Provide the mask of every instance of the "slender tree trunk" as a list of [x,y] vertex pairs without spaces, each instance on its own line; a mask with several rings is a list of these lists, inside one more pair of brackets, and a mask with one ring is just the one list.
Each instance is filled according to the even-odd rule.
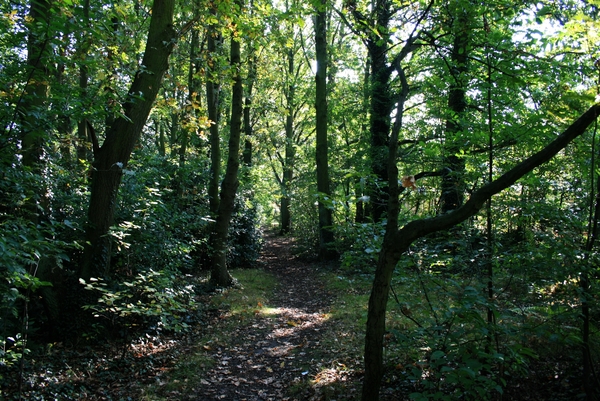
[[111,125],[102,146],[98,148],[94,155],[90,203],[88,213],[88,224],[86,228],[86,244],[81,266],[80,277],[87,279],[94,276],[107,276],[110,265],[110,239],[107,234],[112,224],[117,201],[117,196],[123,170],[127,165],[134,147],[140,136],[157,94],[164,74],[167,70],[169,57],[174,47],[178,35],[172,26],[175,0],[155,0],[152,9],[152,15],[142,64],[144,68],[137,73],[132,83],[128,96],[123,105],[124,116],[116,119]]
[[[80,62],[79,69],[79,85],[81,101],[82,104],[87,104],[88,72],[88,67],[86,62],[90,41],[88,29],[89,29],[89,22],[90,0],[84,0],[83,5],[83,24],[84,28],[81,35],[78,39],[78,50]],[[88,160],[90,157],[90,153],[88,150],[88,144],[90,140],[88,129],[87,119],[82,116],[77,123],[77,131],[76,152],[78,160]]]
[[211,159],[210,172],[210,178],[208,188],[208,193],[210,209],[211,213],[216,216],[218,212],[219,202],[219,184],[221,168],[221,158],[219,128],[219,90],[220,92],[217,61],[216,54],[217,46],[222,40],[217,28],[211,25],[207,35],[207,48],[210,60],[209,61],[207,70],[206,89],[208,117],[211,123],[210,128],[210,155]]
[[[28,78],[21,101],[18,105],[18,114],[21,120],[21,164],[37,177],[31,189],[37,195],[25,201],[25,210],[28,218],[35,226],[46,221],[49,208],[46,183],[44,179],[44,146],[48,138],[51,127],[45,123],[48,119],[50,85],[49,58],[51,54],[50,40],[54,34],[51,30],[50,18],[53,2],[45,0],[31,0],[29,10],[29,15],[27,51],[27,62]],[[42,295],[46,308],[47,315],[52,331],[56,329],[60,312],[56,287],[49,287],[38,288],[38,293]],[[39,258],[37,265],[32,265],[28,274],[43,281],[54,281],[55,275],[51,261],[46,255],[42,254]],[[27,305],[31,295],[29,291],[24,300],[23,323],[23,350],[27,347],[28,316]],[[25,360],[24,352],[20,360],[22,368]],[[20,376],[18,385],[20,390],[22,383],[22,376]]]
[[327,48],[327,25],[326,0],[322,0],[317,6],[315,29],[316,63],[316,97],[315,101],[316,117],[316,153],[317,189],[319,193],[318,211],[319,219],[319,258],[326,260],[336,258],[335,250],[330,249],[334,239],[332,227],[332,210],[320,198],[324,196],[330,197],[330,187],[328,157],[328,135],[327,131],[328,121],[327,84],[328,55]]
[[[364,177],[357,177],[355,180],[354,187],[355,193],[358,198],[356,203],[355,220],[356,223],[364,223],[367,221],[367,217],[370,215],[368,207],[369,203],[365,202],[364,198],[367,193],[365,193]],[[367,56],[364,72],[363,79],[362,113],[362,115],[368,115],[370,107],[370,95],[369,84],[371,79],[370,76],[370,69],[371,61]],[[369,128],[368,123],[364,122],[361,125],[361,133],[367,133]]]
[[180,115],[179,110],[173,110],[170,114],[169,140],[170,150],[170,156],[173,158],[177,157],[178,151],[177,145],[179,144],[179,133],[181,128],[180,125]]
[[[593,123],[600,114],[600,104],[596,104],[585,113],[553,141],[544,148],[523,161],[495,180],[485,185],[473,193],[468,201],[454,211],[431,218],[420,219],[409,222],[400,229],[395,229],[389,221],[379,257],[372,288],[369,304],[365,341],[365,374],[363,384],[362,401],[377,401],[379,397],[379,390],[383,373],[383,337],[385,330],[385,318],[390,284],[393,272],[402,255],[414,241],[426,235],[451,228],[479,212],[489,198],[514,184],[520,178],[542,164],[547,162],[563,149],[573,140],[585,132],[589,125]],[[397,215],[390,206],[390,216]]]
[[[231,217],[233,212],[236,193],[239,184],[238,177],[240,158],[240,148],[241,126],[243,111],[243,89],[241,73],[241,45],[239,39],[232,35],[230,50],[230,61],[233,73],[233,82],[230,125],[230,131],[228,147],[228,157],[225,175],[221,187],[219,207],[212,235],[212,266],[210,282],[216,286],[228,286],[232,284],[233,280],[227,269],[227,240]],[[237,0],[236,4],[240,9],[241,13],[242,0]]]
[[400,205],[399,200],[400,188],[398,184],[398,172],[396,162],[398,147],[398,139],[402,126],[402,121],[404,110],[404,105],[409,93],[409,88],[404,71],[400,68],[398,72],[402,83],[402,88],[396,110],[396,119],[388,142],[389,158],[387,169],[387,175],[389,179],[388,189],[390,195],[387,206],[387,219],[385,235],[369,302],[369,312],[368,316],[364,358],[365,368],[365,375],[362,394],[362,400],[378,400],[379,387],[383,372],[383,338],[385,330],[385,316],[386,310],[379,307],[383,303],[387,304],[392,274],[397,261],[391,251],[397,251],[396,246],[404,246],[406,250],[410,244],[396,244],[397,239],[395,234],[397,231]]
[[[597,377],[595,377],[592,354],[590,346],[591,301],[594,299],[590,291],[592,281],[590,279],[590,269],[591,265],[590,256],[592,252],[599,233],[600,209],[600,176],[598,176],[595,188],[592,183],[591,193],[596,192],[590,201],[590,214],[588,224],[588,234],[585,245],[585,251],[584,266],[581,272],[579,281],[580,293],[582,328],[581,326],[582,342],[581,347],[582,349],[583,385],[587,401],[594,401],[598,399]],[[596,126],[593,139],[592,151],[591,176],[593,181],[596,168],[596,144],[597,124]]]
[[116,92],[112,87],[119,77],[115,65],[115,54],[111,46],[118,46],[118,42],[116,40],[119,34],[119,20],[115,15],[110,21],[112,29],[113,39],[112,45],[107,47],[107,60],[110,66],[107,81],[103,89],[109,95],[106,106],[107,112],[104,121],[106,135],[110,130],[112,125],[115,121],[115,116]]
[[157,118],[154,121],[156,136],[157,134],[156,141],[157,151],[161,157],[166,157],[166,146],[165,129],[161,119]]
[[287,105],[287,111],[285,127],[285,152],[282,179],[281,216],[280,235],[288,234],[291,230],[291,215],[290,211],[291,195],[291,184],[294,177],[295,148],[294,145],[294,110],[295,98],[294,71],[294,52],[290,49],[288,52],[288,68],[287,73],[288,85],[286,97]]
[[[72,135],[72,121],[68,111],[66,104],[59,104],[55,105],[55,117],[57,120],[57,129],[59,138],[61,159],[65,165],[71,166],[73,161],[71,149],[73,140]],[[66,53],[68,44],[71,40],[71,32],[62,32],[60,40],[61,40],[62,44],[58,50],[60,57],[60,61],[56,66],[55,77],[56,87],[67,87],[65,72],[66,66],[65,60],[67,59]]]
[[256,77],[256,57],[252,45],[251,47],[249,59],[247,84],[246,87],[246,93],[243,114],[243,118],[244,134],[245,138],[244,142],[243,159],[244,166],[248,169],[252,166],[253,147],[252,142],[253,129],[251,121],[252,95],[253,88]]
[[[199,43],[199,35],[197,30],[193,29],[191,33],[188,75],[188,90],[187,101],[189,105],[193,105],[199,101],[200,97],[198,93],[200,89],[200,82],[195,77],[199,70],[197,59]],[[177,175],[177,194],[178,198],[182,197],[184,192],[185,174],[185,166],[190,134],[189,130],[185,126],[182,130],[179,142],[179,148],[178,153],[179,159],[179,163]],[[196,111],[196,107],[191,107],[186,118],[189,118],[190,114],[195,116]]]

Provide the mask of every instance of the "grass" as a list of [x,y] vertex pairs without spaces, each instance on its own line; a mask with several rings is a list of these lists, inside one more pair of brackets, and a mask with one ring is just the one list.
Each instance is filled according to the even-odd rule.
[[[459,370],[481,377],[473,366],[484,362],[494,369],[502,364],[492,357],[476,353],[485,351],[487,324],[485,320],[486,293],[473,277],[462,278],[427,274],[399,269],[395,275],[386,317],[385,362],[387,369],[383,391],[390,391],[396,394],[422,393],[476,387],[487,394],[495,393],[496,382],[491,379],[486,381],[465,378],[458,375]],[[295,383],[288,390],[289,395],[302,399],[308,394],[323,400],[348,400],[358,398],[363,363],[364,339],[369,298],[373,274],[341,269],[319,271],[319,278],[335,296],[328,314],[329,320],[320,340],[320,347],[312,357],[310,368],[318,367],[318,372],[309,379]],[[168,399],[163,395],[173,391],[183,393],[188,389],[187,377],[196,377],[201,381],[202,375],[214,364],[205,348],[229,342],[236,328],[254,319],[256,315],[271,316],[277,314],[277,309],[269,307],[269,297],[278,283],[275,278],[261,270],[239,270],[231,272],[240,282],[240,288],[232,288],[211,297],[210,307],[224,311],[217,327],[208,327],[208,335],[199,339],[195,353],[176,365],[168,374],[170,384],[156,385],[146,391],[144,400],[161,401]],[[549,350],[548,338],[542,341],[520,343],[525,338],[538,337],[539,333],[525,334],[525,326],[536,322],[535,316],[542,316],[542,321],[535,325],[538,331],[545,328],[538,325],[543,322],[556,336],[567,329],[557,330],[553,316],[557,311],[543,302],[530,306],[537,313],[515,316],[499,299],[497,316],[504,354],[509,347],[519,355],[505,354],[515,366],[512,370],[515,380],[527,369],[528,347],[535,348],[542,358],[565,353],[554,349],[546,356],[543,349]],[[421,375],[430,375],[441,388],[428,388]],[[436,366],[428,363],[442,348],[445,356]],[[457,386],[445,388],[451,379],[456,381]],[[569,341],[557,338],[558,344],[565,346]],[[536,366],[544,368],[547,363],[541,361]],[[561,309],[571,321],[573,315]]]

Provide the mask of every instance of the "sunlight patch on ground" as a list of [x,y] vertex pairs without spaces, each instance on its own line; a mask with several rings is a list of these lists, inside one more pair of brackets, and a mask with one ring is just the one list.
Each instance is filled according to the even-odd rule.
[[291,336],[300,331],[322,325],[325,322],[330,319],[331,315],[330,314],[318,312],[314,313],[307,313],[300,309],[296,308],[286,308],[281,307],[277,308],[265,308],[259,311],[261,315],[269,317],[276,316],[285,323],[276,325],[270,337],[277,338]]

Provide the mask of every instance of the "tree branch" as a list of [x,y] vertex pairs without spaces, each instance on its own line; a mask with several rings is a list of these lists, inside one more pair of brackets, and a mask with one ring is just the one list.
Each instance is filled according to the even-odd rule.
[[594,105],[553,141],[541,150],[524,160],[495,180],[475,191],[464,205],[449,213],[431,218],[421,219],[411,221],[396,232],[396,238],[401,244],[395,252],[397,257],[415,240],[429,234],[447,229],[459,223],[476,214],[490,197],[513,185],[516,181],[537,167],[549,160],[576,138],[583,134],[586,130],[600,115],[600,103]]

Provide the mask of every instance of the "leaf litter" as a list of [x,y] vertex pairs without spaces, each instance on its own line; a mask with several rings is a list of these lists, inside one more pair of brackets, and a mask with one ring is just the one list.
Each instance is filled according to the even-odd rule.
[[[323,333],[327,331],[330,324],[328,312],[334,297],[322,284],[316,264],[292,256],[292,239],[283,237],[269,237],[262,258],[265,269],[277,277],[279,284],[270,302],[271,308],[255,311],[254,321],[244,326],[236,327],[233,343],[220,346],[210,355],[218,363],[205,375],[214,379],[201,381],[200,385],[188,399],[257,401],[262,400],[316,400],[327,399],[348,400],[357,398],[358,379],[348,370],[327,368],[337,356],[322,346]],[[348,381],[354,379],[352,384],[333,399],[318,388],[328,383]]]
[[[318,269],[328,268],[292,255],[293,238],[268,236],[261,260],[265,271],[275,276],[279,283],[269,300],[268,307],[259,302],[256,306],[252,318],[238,321],[235,325],[226,323],[234,320],[226,308],[207,309],[205,316],[186,333],[146,334],[134,342],[120,345],[108,342],[85,346],[67,346],[59,343],[36,353],[26,360],[23,393],[24,399],[96,400],[206,400],[249,401],[274,400],[286,401],[301,400],[353,400],[358,398],[360,360],[350,367],[336,361],[345,356],[339,354],[339,350],[327,349],[322,340],[334,323],[329,318],[329,311],[335,296],[324,285]],[[18,399],[15,383],[9,371],[4,378],[4,387],[0,389],[0,398],[8,400]],[[177,374],[177,366],[190,365],[186,375]],[[207,335],[215,340],[207,343]]]

